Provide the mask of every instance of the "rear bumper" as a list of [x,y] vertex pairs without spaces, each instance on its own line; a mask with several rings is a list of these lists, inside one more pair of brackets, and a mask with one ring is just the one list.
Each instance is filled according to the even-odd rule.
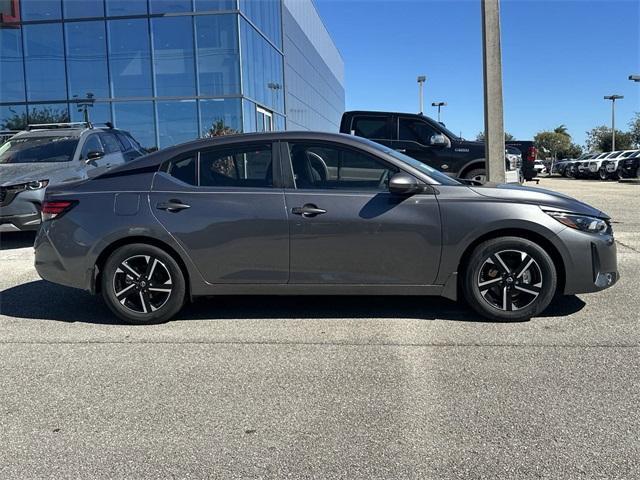
[[587,293],[599,291],[613,286],[619,279],[616,244],[613,235],[593,235],[567,228],[559,233],[558,237],[567,245],[569,258],[565,259],[566,274],[564,294],[570,294]]

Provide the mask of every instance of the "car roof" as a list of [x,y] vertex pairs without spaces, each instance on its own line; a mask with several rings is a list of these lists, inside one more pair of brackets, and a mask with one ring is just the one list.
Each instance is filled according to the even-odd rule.
[[58,136],[63,137],[80,137],[84,132],[105,131],[123,131],[121,130],[105,126],[80,127],[58,128],[38,128],[37,126],[33,126],[30,130],[23,130],[15,134],[14,137],[54,137]]

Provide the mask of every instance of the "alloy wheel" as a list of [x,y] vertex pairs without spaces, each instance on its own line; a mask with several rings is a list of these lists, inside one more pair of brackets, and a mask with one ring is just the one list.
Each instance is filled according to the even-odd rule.
[[172,277],[168,268],[161,260],[149,255],[135,255],[128,258],[120,263],[116,269],[113,278],[113,291],[118,302],[127,309],[139,314],[145,314],[157,311],[165,305],[171,296],[173,289]]
[[477,286],[483,299],[491,306],[500,310],[507,311],[519,310],[527,307],[533,303],[542,292],[542,285],[543,281],[542,272],[536,260],[524,251],[516,250],[502,250],[491,255],[484,261],[479,271],[477,282]]

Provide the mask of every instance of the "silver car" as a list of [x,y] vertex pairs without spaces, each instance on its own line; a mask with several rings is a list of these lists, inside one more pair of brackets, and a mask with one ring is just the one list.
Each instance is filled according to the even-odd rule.
[[147,152],[126,132],[109,126],[101,127],[81,123],[79,124],[59,124],[31,125],[27,130],[18,133],[0,146],[0,232],[37,229],[41,222],[40,210],[46,187],[60,183],[84,179],[99,175],[112,168],[139,157]]
[[546,190],[509,185],[465,185],[404,154],[356,136],[307,132],[281,132],[260,134],[235,135],[195,141],[156,152],[90,180],[48,189],[43,206],[44,223],[35,240],[35,267],[43,279],[100,294],[116,315],[128,322],[147,324],[170,320],[190,298],[206,295],[250,294],[361,295],[439,295],[455,300],[462,295],[477,312],[494,320],[511,321],[531,318],[546,308],[555,294],[589,293],[609,287],[618,280],[615,243],[608,215],[573,198]]

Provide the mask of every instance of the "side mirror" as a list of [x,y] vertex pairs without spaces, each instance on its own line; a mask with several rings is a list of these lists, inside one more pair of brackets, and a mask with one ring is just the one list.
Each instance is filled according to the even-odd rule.
[[94,160],[104,157],[104,152],[98,151],[91,151],[87,153],[86,161],[88,163]]
[[401,195],[410,195],[423,192],[426,190],[425,185],[414,177],[405,173],[397,173],[391,177],[389,181],[388,188],[390,193]]
[[438,134],[431,136],[430,143],[433,146],[448,146],[448,141],[446,136],[442,134]]

